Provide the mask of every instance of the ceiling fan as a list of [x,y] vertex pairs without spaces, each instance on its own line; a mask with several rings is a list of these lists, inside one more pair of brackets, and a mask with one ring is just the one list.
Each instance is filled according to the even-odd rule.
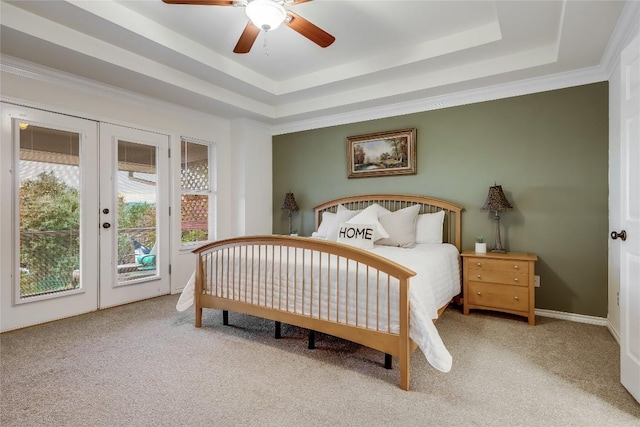
[[247,16],[249,20],[233,51],[239,54],[248,53],[262,29],[266,32],[274,30],[282,23],[307,38],[311,41],[324,48],[329,46],[335,41],[335,37],[298,15],[284,8],[285,5],[294,5],[307,2],[312,0],[161,0],[165,3],[173,4],[224,6],[245,7]]

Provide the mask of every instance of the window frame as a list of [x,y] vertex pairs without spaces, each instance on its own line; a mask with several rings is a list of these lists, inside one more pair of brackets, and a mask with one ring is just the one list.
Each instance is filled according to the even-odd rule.
[[[184,136],[180,136],[180,184],[179,188],[180,218],[179,222],[180,224],[180,250],[191,250],[202,245],[215,241],[217,238],[217,182],[216,177],[217,163],[217,159],[216,155],[217,147],[215,142]],[[182,213],[182,207],[183,195],[205,195],[209,197],[208,202],[208,224],[208,239],[189,242],[182,242],[182,228],[183,224]],[[185,160],[183,157],[183,144],[195,144],[202,145],[207,147],[208,167],[208,190],[190,190],[183,187],[182,177],[184,168]]]

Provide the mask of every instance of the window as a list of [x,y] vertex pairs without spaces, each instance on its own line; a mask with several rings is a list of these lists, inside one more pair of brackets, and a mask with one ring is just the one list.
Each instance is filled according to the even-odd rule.
[[190,245],[207,241],[215,240],[216,221],[215,144],[208,142],[182,137],[181,143],[181,245]]

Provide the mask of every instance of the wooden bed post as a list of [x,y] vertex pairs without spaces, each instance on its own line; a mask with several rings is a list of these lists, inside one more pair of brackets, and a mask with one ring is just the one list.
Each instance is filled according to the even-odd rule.
[[203,309],[201,303],[201,296],[203,288],[204,272],[204,267],[202,259],[202,255],[198,254],[197,268],[196,272],[195,295],[195,327],[202,327],[202,317]]
[[409,336],[409,281],[407,277],[403,277],[399,282],[400,288],[400,304],[399,311],[400,333],[399,346],[400,374],[400,385],[403,390],[408,391],[410,383],[410,344],[411,342]]

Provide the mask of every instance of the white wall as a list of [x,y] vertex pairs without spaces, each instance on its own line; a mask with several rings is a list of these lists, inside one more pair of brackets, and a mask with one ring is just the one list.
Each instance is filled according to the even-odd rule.
[[235,219],[235,235],[272,234],[272,139],[269,130],[257,122],[246,119],[233,120],[231,133],[233,166],[236,170],[236,179],[230,184],[236,198],[236,211],[238,215]]
[[[271,233],[271,133],[258,125],[240,121],[232,124],[229,120],[108,87],[95,83],[82,80],[70,75],[41,68],[35,65],[3,57],[0,75],[0,93],[3,101],[75,116],[137,128],[169,135],[172,152],[172,171],[180,171],[180,135],[217,143],[217,174],[218,190],[217,237],[223,238],[246,233]],[[171,254],[172,274],[171,281],[173,293],[181,290],[195,267],[195,257],[188,251],[180,251],[180,173],[174,173],[172,177],[172,233]],[[247,188],[241,193],[234,191],[235,182],[240,182]],[[242,225],[238,224],[237,218],[243,218]],[[245,215],[244,208],[251,212]]]

